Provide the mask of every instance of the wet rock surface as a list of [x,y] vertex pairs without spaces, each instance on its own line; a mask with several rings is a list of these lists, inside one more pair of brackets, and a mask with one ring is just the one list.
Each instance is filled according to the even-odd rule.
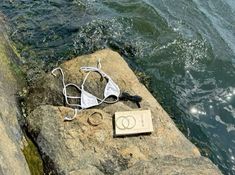
[[127,175],[131,174],[140,175],[144,174],[153,175],[157,174],[166,175],[173,175],[177,174],[184,175],[188,175],[188,174],[192,175],[207,174],[205,175],[215,174],[219,174],[221,173],[215,171],[214,167],[209,160],[203,157],[195,158],[189,158],[181,159],[174,157],[170,156],[166,156],[164,157],[159,157],[150,161],[141,161],[139,162],[129,169],[120,173],[123,175]]
[[16,97],[17,95],[18,85],[16,76],[13,72],[11,64],[12,64],[12,60],[14,56],[13,52],[9,46],[7,38],[5,34],[4,20],[0,13],[0,41],[1,39],[0,46],[0,134],[1,132],[0,141],[0,175],[17,175],[22,174],[26,175],[30,174],[28,166],[24,156],[22,150],[27,143],[25,139],[19,123],[21,116],[20,110],[19,110]]
[[[137,78],[120,55],[110,50],[106,49],[90,55],[85,55],[63,63],[60,67],[65,71],[65,83],[74,83],[80,86],[83,80],[85,73],[79,70],[81,66],[96,66],[97,60],[101,59],[102,68],[118,85],[122,92],[127,92],[134,95],[140,95],[143,99],[140,105],[141,109],[150,109],[152,114],[154,130],[153,134],[124,137],[114,137],[113,116],[116,111],[136,110],[138,106],[132,102],[120,101],[114,104],[104,104],[80,112],[74,120],[70,122],[64,122],[64,116],[68,115],[73,116],[73,109],[64,105],[64,98],[62,92],[62,78],[59,73],[55,78],[50,72],[46,74],[33,85],[30,87],[27,102],[27,115],[28,130],[38,147],[43,158],[46,167],[47,173],[56,174],[69,174],[73,175],[78,174],[221,174],[217,167],[211,163],[211,161],[201,156],[197,148],[184,137],[167,114],[144,86],[139,82]],[[85,85],[86,89],[90,92],[102,98],[103,93],[106,81],[101,81],[100,76],[96,73],[92,73]],[[103,118],[102,123],[96,127],[89,124],[88,119],[92,113],[97,111],[103,114]],[[71,93],[76,94],[80,93],[71,88]]]

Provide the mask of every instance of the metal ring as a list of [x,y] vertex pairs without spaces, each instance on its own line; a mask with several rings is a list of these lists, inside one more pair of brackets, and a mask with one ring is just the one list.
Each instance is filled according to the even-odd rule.
[[116,122],[116,127],[121,130],[131,129],[135,127],[136,125],[136,119],[132,116],[128,115],[130,116],[121,116],[117,118],[115,124]]
[[[95,126],[97,126],[101,124],[103,119],[103,116],[101,112],[96,111],[92,113],[91,113],[88,118],[87,121],[90,125]],[[98,114],[100,117],[100,121],[96,122],[94,121],[96,120],[91,117],[95,114]]]

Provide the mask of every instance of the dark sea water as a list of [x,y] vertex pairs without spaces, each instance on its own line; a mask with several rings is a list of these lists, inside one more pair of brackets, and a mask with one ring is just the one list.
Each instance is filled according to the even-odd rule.
[[202,154],[208,157],[226,174],[235,174],[235,0],[102,0],[42,0],[38,1],[32,0],[0,0],[0,11],[5,14],[10,26],[9,33],[19,52],[26,61],[41,60],[44,68],[48,70],[58,62],[80,55],[93,52],[103,48],[111,48],[122,54],[129,63],[133,70],[144,72],[149,78],[148,88],[171,116],[187,137],[200,148]]

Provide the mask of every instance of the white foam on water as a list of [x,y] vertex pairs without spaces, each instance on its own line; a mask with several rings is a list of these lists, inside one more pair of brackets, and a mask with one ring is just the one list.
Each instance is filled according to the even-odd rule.
[[232,131],[235,131],[235,126],[232,124],[227,124],[227,128],[226,128],[228,133]]

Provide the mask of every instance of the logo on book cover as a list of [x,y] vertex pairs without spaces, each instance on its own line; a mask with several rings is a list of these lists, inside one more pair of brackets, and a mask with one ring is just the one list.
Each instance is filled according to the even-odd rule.
[[135,127],[136,125],[136,120],[133,116],[129,115],[127,116],[121,116],[116,119],[116,127],[121,130],[131,129]]

